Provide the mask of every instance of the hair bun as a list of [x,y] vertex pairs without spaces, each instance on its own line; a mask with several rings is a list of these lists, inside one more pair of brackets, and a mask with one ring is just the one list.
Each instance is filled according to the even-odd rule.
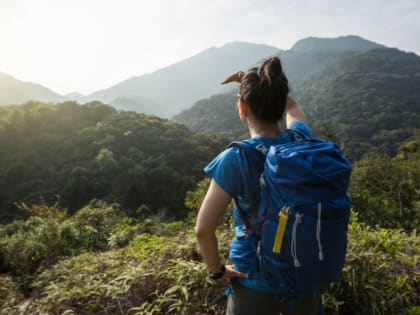
[[263,122],[277,122],[283,117],[289,91],[288,81],[283,71],[279,57],[273,57],[264,61],[260,67],[254,67],[248,70],[241,82],[239,91],[242,99],[244,100],[249,107],[251,112],[256,119]]
[[266,82],[270,85],[273,80],[274,79],[283,77],[284,75],[280,60],[278,57],[272,57],[268,59],[260,66],[259,70],[258,68],[258,73],[261,78],[261,83]]

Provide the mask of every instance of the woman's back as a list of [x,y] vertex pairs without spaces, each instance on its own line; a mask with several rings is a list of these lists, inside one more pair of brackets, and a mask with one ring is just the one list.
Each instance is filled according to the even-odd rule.
[[[258,224],[258,207],[260,200],[259,172],[239,147],[233,147],[225,150],[210,162],[204,170],[212,179],[210,186],[199,212],[196,227],[196,234],[202,254],[211,272],[211,278],[216,279],[220,278],[231,282],[232,291],[229,296],[227,314],[283,314],[318,314],[319,303],[315,293],[307,294],[303,297],[303,304],[292,312],[289,312],[287,303],[279,303],[277,294],[263,270],[259,268],[258,245],[258,232],[254,232],[257,238],[247,238],[250,232],[246,227],[248,221],[251,225]],[[291,141],[289,134],[281,130],[280,121],[286,113],[286,124],[289,129],[296,130],[310,137],[311,132],[306,123],[306,118],[300,106],[289,97],[288,81],[285,76],[279,59],[275,57],[264,62],[261,66],[230,77],[225,83],[233,80],[240,81],[240,86],[237,103],[239,118],[248,126],[250,137],[246,142],[264,151],[273,145]],[[233,198],[238,207],[233,211],[236,237],[231,246],[230,257],[236,264],[225,266],[220,259],[215,231],[225,210]]]

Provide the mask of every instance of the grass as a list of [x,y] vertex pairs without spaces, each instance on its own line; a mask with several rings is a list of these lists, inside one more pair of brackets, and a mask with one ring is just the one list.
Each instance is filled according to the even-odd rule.
[[[8,274],[0,274],[0,315],[29,314],[100,314],[156,315],[161,314],[224,314],[226,305],[223,285],[207,278],[207,269],[199,254],[192,227],[193,218],[187,222],[157,223],[145,222],[139,223],[123,218],[114,228],[109,239],[115,239],[116,235],[127,237],[120,246],[114,245],[103,251],[84,250],[73,256],[62,256],[50,265],[40,265],[33,274],[12,277]],[[420,238],[415,231],[408,233],[398,230],[373,228],[359,222],[355,215],[349,228],[349,239],[347,259],[343,274],[344,282],[334,283],[322,293],[327,314],[420,314],[419,299],[420,294],[419,277]],[[221,252],[227,258],[232,233],[228,226],[223,225],[218,232]],[[22,290],[23,283],[28,290]]]

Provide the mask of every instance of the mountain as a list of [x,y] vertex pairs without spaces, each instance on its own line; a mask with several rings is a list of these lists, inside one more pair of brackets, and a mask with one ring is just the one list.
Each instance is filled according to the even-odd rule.
[[335,38],[322,38],[310,37],[300,40],[294,44],[290,50],[285,51],[281,51],[278,55],[281,59],[289,80],[292,84],[292,87],[295,87],[302,83],[306,75],[316,69],[319,65],[324,63],[326,59],[333,55],[338,55],[344,52],[361,52],[379,48],[387,48],[384,46],[354,35],[348,35]]
[[[371,149],[377,149],[393,154],[400,143],[410,136],[415,128],[419,128],[420,114],[420,57],[414,54],[400,51],[396,49],[375,47],[370,50],[366,49],[367,45],[359,45],[359,50],[353,51],[357,48],[352,37],[348,37],[349,42],[343,46],[354,48],[349,51],[341,51],[335,46],[343,42],[343,38],[338,38],[336,44],[333,40],[327,41],[332,50],[297,52],[293,49],[279,53],[294,95],[304,107],[315,134],[319,136],[326,131],[332,132],[339,143],[353,159],[357,159]],[[195,102],[193,107],[173,117],[175,121],[183,123],[193,130],[201,132],[220,132],[234,138],[244,136],[241,122],[237,117],[234,91]],[[313,43],[313,47],[319,47],[325,42],[322,38],[317,44],[312,38],[308,40]]]
[[385,46],[362,38],[358,36],[352,35],[348,35],[335,38],[325,38],[309,37],[298,41],[292,46],[291,51],[297,53],[331,52],[358,51],[363,51],[370,50],[376,48],[386,48]]
[[[113,104],[114,100],[123,97],[129,98],[132,102],[141,104],[148,108],[154,108],[154,113],[165,117],[169,117],[191,106],[195,101],[231,88],[223,88],[220,84],[221,80],[229,74],[240,69],[246,68],[271,55],[276,53],[280,50],[271,46],[241,42],[233,42],[220,47],[212,47],[198,54],[152,73],[130,78],[107,89],[96,92],[87,96],[87,100],[97,100]],[[144,103],[148,99],[152,103]],[[155,104],[162,104],[156,108]]]
[[233,72],[250,66],[258,62],[263,58],[277,53],[279,49],[272,46],[242,42],[233,42],[220,47],[213,47],[205,50],[191,57],[151,73],[129,78],[109,88],[85,95],[75,92],[62,96],[38,84],[20,81],[8,75],[0,73],[0,105],[20,104],[32,99],[47,102],[58,102],[69,100],[85,103],[96,100],[112,105],[119,109],[123,109],[157,115],[163,117],[170,117],[184,109],[190,107],[195,101],[217,93],[223,92],[231,89],[231,87],[223,87],[219,84],[226,76]]
[[330,57],[312,73],[308,74],[302,84],[296,87],[295,92],[302,104],[306,106],[308,117],[318,132],[326,128],[334,131],[341,146],[354,158],[358,158],[371,149],[375,149],[392,154],[396,153],[399,144],[411,136],[415,128],[420,128],[420,57],[412,53],[403,52],[396,49],[375,49],[370,51],[345,53]]
[[162,117],[166,116],[168,110],[168,106],[163,105],[156,102],[150,99],[141,96],[137,96],[132,98],[128,97],[118,97],[109,103],[119,109],[124,110],[139,112],[150,115],[154,115]]
[[74,93],[71,93],[64,95],[65,98],[70,101],[74,101],[80,103],[85,103],[86,101],[86,96],[82,94],[77,92],[72,92]]
[[20,104],[25,102],[29,100],[36,100],[46,102],[60,102],[66,99],[60,95],[41,85],[29,82],[21,81],[7,74],[0,72],[0,106],[3,105]]

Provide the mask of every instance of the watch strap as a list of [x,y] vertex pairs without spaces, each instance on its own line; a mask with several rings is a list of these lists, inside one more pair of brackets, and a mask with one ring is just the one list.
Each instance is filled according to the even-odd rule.
[[225,265],[223,264],[220,271],[216,273],[210,273],[209,278],[215,280],[220,279],[225,274],[226,270]]

